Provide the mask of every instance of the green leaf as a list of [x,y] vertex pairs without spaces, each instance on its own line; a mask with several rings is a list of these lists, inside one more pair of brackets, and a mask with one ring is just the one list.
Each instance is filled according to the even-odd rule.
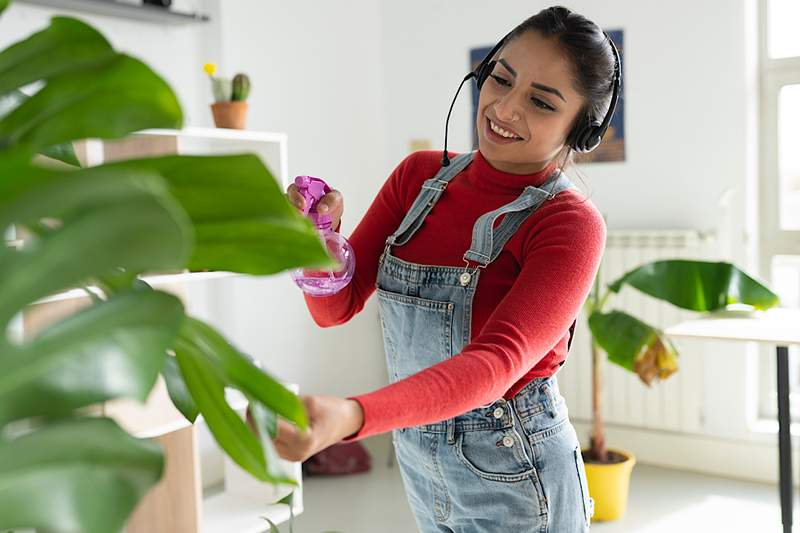
[[0,96],[15,88],[19,88],[40,80],[47,80],[55,76],[107,59],[115,54],[107,40],[96,30],[87,24],[77,19],[65,17],[53,17],[49,26],[0,52]]
[[174,343],[183,319],[183,307],[179,299],[166,293],[153,291],[122,294],[100,304],[89,307],[47,328],[31,341],[0,358],[0,426],[12,420],[33,416],[58,417],[68,415],[72,410],[117,397],[130,397],[144,402],[163,365],[167,349]]
[[260,275],[270,274],[301,266],[324,268],[334,266],[335,262],[329,257],[313,224],[288,202],[276,179],[257,156],[248,154],[229,156],[169,156],[110,163],[106,168],[123,168],[155,172],[164,177],[171,193],[187,213],[195,227],[195,248],[188,267],[194,270],[218,270]]
[[[77,167],[81,166],[79,161],[75,153],[72,143],[63,143],[63,144],[45,148],[40,153],[46,156]],[[8,93],[0,97],[0,118],[1,118],[16,108],[29,97],[24,93],[17,89],[13,89]]]
[[746,304],[762,310],[779,304],[779,297],[765,286],[750,277],[731,263],[725,262],[711,262],[688,260],[661,260],[648,263],[630,271],[608,286],[615,293],[620,291],[623,285],[627,284],[649,295],[669,302],[681,308],[697,311],[712,311],[722,309],[731,304]]
[[68,164],[73,166],[80,167],[81,165],[74,150],[72,143],[66,143],[44,148],[39,152],[43,155]]
[[293,502],[294,492],[291,492],[277,503],[285,504],[289,507],[290,517],[289,526],[290,530],[289,533],[293,533],[293,524],[294,520],[293,507],[292,508]]
[[664,380],[677,370],[677,352],[668,337],[660,330],[626,313],[619,311],[614,311],[607,313],[595,312],[590,315],[588,322],[594,340],[607,354],[610,361],[638,375],[646,385],[650,385],[655,378]]
[[276,525],[268,518],[264,516],[260,517],[262,518],[268,522],[270,526],[270,533],[280,533],[280,531]]
[[0,440],[0,528],[34,528],[52,531],[80,531],[86,533],[103,533],[120,530],[137,503],[162,475],[163,455],[158,444],[136,439],[127,434],[112,420],[104,418],[83,418],[58,422],[12,440]]
[[[20,184],[32,174],[20,174],[18,180],[0,181],[0,218],[4,224],[53,215],[60,211],[63,226],[44,236],[29,247],[18,250],[0,248],[0,289],[4,295],[0,303],[0,324],[6,324],[22,307],[53,292],[84,283],[88,278],[113,274],[121,267],[130,272],[180,268],[185,264],[191,246],[191,227],[182,210],[164,192],[164,198],[158,195],[158,178],[140,173],[118,171],[117,181],[110,170],[105,172],[105,180],[83,179],[95,173],[94,169],[83,169],[56,180],[49,179],[45,170],[32,183]],[[8,181],[18,181],[16,191],[9,192]]]
[[224,395],[224,382],[216,367],[195,344],[184,338],[179,338],[175,348],[177,359],[184,381],[215,439],[231,458],[234,461],[258,479],[264,481],[271,481],[267,472],[263,449],[256,437],[249,429],[236,412],[228,405]]
[[261,444],[264,449],[267,471],[270,478],[276,483],[296,484],[297,481],[289,473],[285,471],[282,465],[280,456],[275,449],[272,438],[277,435],[277,418],[274,412],[273,412],[249,395],[245,395],[249,402],[248,411],[251,417]]
[[45,86],[0,121],[0,149],[18,145],[37,151],[49,146],[75,140],[94,137],[107,139],[122,137],[134,131],[147,128],[180,128],[183,120],[181,109],[175,95],[167,84],[142,62],[123,54],[115,54],[96,63],[65,72],[51,78]]
[[182,340],[192,344],[200,352],[206,354],[209,360],[218,367],[226,382],[262,403],[264,406],[304,429],[308,427],[308,421],[304,406],[298,397],[274,378],[257,367],[224,339],[221,334],[206,324],[192,317],[187,317],[181,336]]
[[0,14],[7,8],[10,3],[10,0],[0,0]]
[[175,406],[184,416],[189,421],[194,423],[199,412],[190,392],[183,379],[176,358],[172,356],[167,356],[164,367],[162,371],[170,398]]

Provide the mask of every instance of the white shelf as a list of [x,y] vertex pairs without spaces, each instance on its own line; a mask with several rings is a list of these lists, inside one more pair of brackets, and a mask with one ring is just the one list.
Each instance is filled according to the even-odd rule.
[[25,3],[54,8],[61,10],[72,10],[100,15],[111,16],[162,24],[179,25],[194,23],[203,23],[209,21],[208,15],[200,13],[179,12],[157,6],[143,4],[139,5],[111,0],[21,0]]
[[[290,515],[288,506],[284,504],[265,504],[257,499],[244,497],[238,494],[231,494],[223,491],[203,499],[202,528],[203,533],[261,533],[269,530],[269,523],[261,517],[265,516],[277,525],[289,521]],[[294,516],[298,516],[304,509],[295,501],[293,507]]]
[[276,143],[287,141],[287,134],[280,132],[266,132],[251,130],[240,130],[225,128],[210,128],[188,127],[180,130],[172,129],[147,129],[136,132],[132,135],[172,136],[224,140],[254,142],[271,142]]
[[[213,279],[217,279],[228,278],[243,275],[238,273],[222,271],[216,271],[214,272],[187,272],[146,276],[142,277],[145,282],[154,287],[176,284],[195,281],[205,281]],[[57,293],[47,297],[38,300],[32,305],[60,301],[88,296],[83,288],[77,288]],[[89,286],[89,290],[97,290],[97,286]]]

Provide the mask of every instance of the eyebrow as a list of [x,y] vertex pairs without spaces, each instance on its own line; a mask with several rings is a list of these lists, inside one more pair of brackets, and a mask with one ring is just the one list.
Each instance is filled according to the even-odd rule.
[[[560,98],[566,103],[566,100],[558,90],[552,87],[534,82],[532,82],[530,86],[539,89],[546,92],[554,94]],[[512,76],[516,77],[517,73],[508,63],[505,59],[501,58],[497,61],[500,63],[512,74]]]

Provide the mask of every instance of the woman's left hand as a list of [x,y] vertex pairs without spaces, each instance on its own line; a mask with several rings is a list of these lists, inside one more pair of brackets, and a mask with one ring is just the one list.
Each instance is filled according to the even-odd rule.
[[309,426],[308,430],[302,430],[293,424],[278,417],[278,435],[272,440],[280,457],[289,461],[304,461],[316,453],[336,443],[358,431],[363,423],[363,410],[357,401],[331,396],[300,396],[305,406],[309,421]]

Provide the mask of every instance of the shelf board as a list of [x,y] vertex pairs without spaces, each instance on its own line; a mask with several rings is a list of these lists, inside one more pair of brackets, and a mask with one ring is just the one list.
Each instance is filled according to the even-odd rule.
[[288,137],[286,133],[280,132],[269,132],[249,130],[240,130],[224,128],[214,128],[189,127],[178,130],[174,129],[146,129],[135,132],[131,135],[158,135],[205,139],[239,141],[262,142],[273,142],[277,143],[286,141]]
[[[277,525],[286,522],[291,518],[288,506],[284,504],[267,504],[254,498],[246,498],[239,494],[231,494],[223,490],[203,498],[202,507],[202,533],[260,533],[269,531],[269,523],[261,517],[265,516]],[[303,510],[302,506],[296,501],[293,507],[294,516],[298,516]]]
[[93,14],[117,17],[155,23],[173,25],[182,25],[196,23],[204,23],[210,20],[208,15],[200,13],[179,12],[157,6],[126,3],[113,0],[20,0],[20,2],[62,10],[71,10]]
[[[243,275],[241,274],[232,272],[218,271],[212,272],[186,272],[166,274],[160,274],[142,277],[143,280],[154,287],[196,281],[201,281],[239,276]],[[35,305],[83,297],[87,296],[86,291],[81,288],[76,288],[57,293],[38,300],[31,305]],[[94,286],[90,286],[89,289],[98,289]]]

